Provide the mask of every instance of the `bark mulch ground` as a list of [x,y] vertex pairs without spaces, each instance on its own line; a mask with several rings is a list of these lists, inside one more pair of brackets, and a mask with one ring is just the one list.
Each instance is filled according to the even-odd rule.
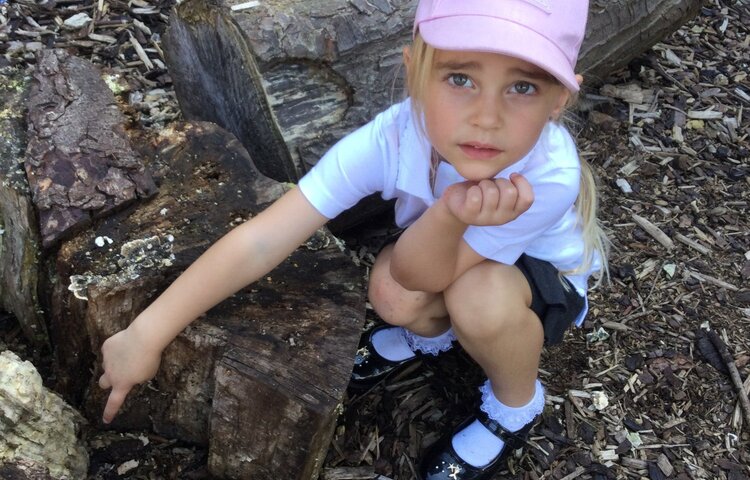
[[[750,9],[744,1],[709,0],[698,17],[629,65],[585,90],[572,123],[583,157],[593,165],[600,182],[602,220],[612,242],[610,264],[612,283],[590,294],[591,312],[583,328],[571,331],[564,343],[543,353],[541,378],[547,388],[547,406],[542,421],[533,431],[528,447],[511,459],[507,470],[495,478],[532,479],[750,479],[750,427],[739,405],[737,379],[744,379],[744,396],[750,388],[750,218],[747,211],[750,198],[750,80]],[[0,64],[33,64],[36,49],[54,46],[66,47],[102,66],[121,87],[122,104],[137,128],[156,129],[180,117],[159,44],[171,3],[139,0],[96,2],[76,0],[20,1],[8,4],[0,1]],[[412,479],[420,450],[469,413],[477,399],[482,375],[467,354],[457,350],[412,369],[365,394],[348,399],[321,475],[321,479]],[[90,478],[205,478],[205,451],[140,431],[122,434],[93,431],[89,435],[91,459]],[[346,235],[350,247],[366,269],[374,251],[393,233],[384,220]],[[0,313],[0,341],[45,370],[45,360],[23,343],[15,319]]]

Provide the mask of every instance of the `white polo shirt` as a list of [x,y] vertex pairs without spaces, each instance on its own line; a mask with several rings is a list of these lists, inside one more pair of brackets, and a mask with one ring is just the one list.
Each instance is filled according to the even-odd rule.
[[[412,120],[411,102],[407,99],[376,116],[372,121],[340,140],[323,157],[299,182],[299,189],[322,215],[332,219],[371,193],[382,192],[382,199],[396,199],[395,218],[398,225],[404,228],[412,223],[439,198],[446,187],[454,183],[465,181],[449,163],[441,162],[437,172],[434,195],[430,187],[429,176],[431,147]],[[513,171],[522,174],[532,185],[535,199],[531,207],[513,221],[497,226],[469,226],[463,237],[468,245],[483,257],[507,264],[513,264],[522,253],[550,262],[561,271],[575,270],[582,263],[584,244],[574,205],[579,191],[580,165],[576,147],[569,133],[557,123],[549,122],[543,131],[538,142],[527,156],[499,173],[497,177],[508,178]],[[568,277],[581,295],[586,296],[588,273]],[[591,271],[599,268],[597,261]]]

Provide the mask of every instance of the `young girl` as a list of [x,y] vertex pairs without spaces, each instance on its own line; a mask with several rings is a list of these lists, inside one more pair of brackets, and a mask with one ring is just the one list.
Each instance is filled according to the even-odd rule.
[[269,272],[317,229],[368,194],[379,191],[385,199],[396,198],[396,222],[406,228],[398,240],[379,254],[370,276],[369,297],[376,312],[387,324],[363,335],[352,377],[353,386],[368,387],[423,355],[446,351],[457,340],[487,374],[478,411],[424,454],[419,471],[423,479],[489,479],[502,465],[510,452],[521,445],[544,405],[544,393],[536,374],[543,345],[559,342],[567,326],[584,321],[588,276],[603,263],[605,241],[595,217],[596,198],[590,170],[579,159],[571,136],[557,121],[582,79],[573,73],[587,18],[588,0],[421,0],[417,8],[413,45],[404,52],[410,99],[395,105],[335,145],[298,184],[264,212],[226,235],[203,255],[125,330],[108,339],[102,347],[104,370],[99,386],[112,389],[104,413],[104,422],[110,422],[132,387],[155,376],[163,349],[196,317],[223,299]]

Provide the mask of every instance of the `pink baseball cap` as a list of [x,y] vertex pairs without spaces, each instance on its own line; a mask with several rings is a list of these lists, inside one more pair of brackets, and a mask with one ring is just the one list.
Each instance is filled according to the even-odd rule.
[[499,53],[519,58],[536,65],[550,73],[571,91],[577,92],[579,88],[574,71],[580,47],[583,40],[588,14],[588,0],[419,0],[413,32],[419,32],[426,43],[435,48],[446,50],[478,51]]

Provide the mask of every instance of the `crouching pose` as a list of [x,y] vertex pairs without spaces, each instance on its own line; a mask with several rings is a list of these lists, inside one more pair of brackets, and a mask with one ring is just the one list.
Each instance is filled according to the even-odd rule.
[[423,480],[488,479],[503,466],[510,451],[521,446],[544,406],[544,392],[537,375],[542,347],[559,342],[570,324],[580,325],[587,311],[586,293],[589,275],[605,265],[605,241],[596,219],[596,193],[590,169],[579,157],[572,137],[558,121],[582,81],[574,70],[587,19],[588,0],[420,0],[417,10],[412,44],[404,50],[409,96],[336,144],[292,190],[259,215],[229,233],[204,254],[125,330],[108,339],[103,345],[104,371],[99,384],[112,389],[103,417],[110,422],[132,387],[154,376],[164,347],[186,326],[203,312],[272,269],[318,228],[368,194],[380,191],[385,199],[396,198],[396,222],[405,229],[397,241],[380,252],[370,275],[369,298],[376,312],[387,323],[363,335],[352,375],[353,387],[368,387],[424,355],[436,355],[460,343],[487,375],[477,412],[424,453],[419,468]]

